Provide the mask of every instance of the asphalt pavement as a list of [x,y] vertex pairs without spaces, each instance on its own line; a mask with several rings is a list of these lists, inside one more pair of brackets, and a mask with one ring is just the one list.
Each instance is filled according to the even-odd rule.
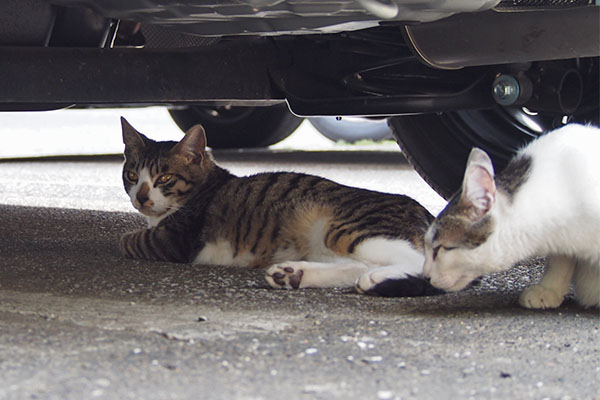
[[[600,315],[597,309],[583,309],[570,298],[557,310],[533,311],[520,308],[517,299],[520,291],[539,277],[541,260],[531,260],[505,273],[484,278],[480,284],[462,292],[430,297],[397,299],[362,296],[349,289],[274,290],[268,287],[261,271],[222,267],[128,260],[118,252],[119,235],[145,224],[132,210],[121,187],[119,157],[84,160],[0,162],[0,383],[0,399],[472,399],[600,399]],[[264,152],[217,154],[223,164],[239,174],[270,170],[300,170],[324,175],[341,182],[377,189],[410,194],[436,213],[444,204],[396,154],[367,152],[333,153]]]

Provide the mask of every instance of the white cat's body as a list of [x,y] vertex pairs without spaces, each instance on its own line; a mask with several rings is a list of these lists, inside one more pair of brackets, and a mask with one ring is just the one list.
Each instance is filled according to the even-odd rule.
[[[473,279],[484,274],[508,269],[518,261],[534,256],[548,256],[548,266],[541,282],[526,290],[519,299],[523,306],[531,308],[551,308],[560,305],[572,279],[578,301],[587,306],[598,306],[600,302],[600,129],[581,125],[568,125],[539,138],[520,151],[515,159],[530,160],[523,182],[518,182],[514,194],[502,189],[502,185],[498,183],[498,191],[493,181],[493,169],[483,155],[472,153],[465,176],[461,198],[454,205],[454,218],[462,212],[461,224],[468,220],[480,230],[483,242],[472,248],[442,244],[444,235],[446,239],[458,236],[439,229],[443,211],[433,224],[426,236],[427,259],[424,273],[431,278],[432,285],[448,290],[460,290]],[[433,249],[437,247],[437,261],[433,256]],[[490,229],[481,229],[486,223]],[[444,218],[453,213],[449,210]]]
[[494,232],[490,237],[490,249],[495,250],[495,260],[504,265],[511,265],[523,259],[538,255],[561,254],[587,259],[596,263],[600,262],[600,131],[578,125],[570,125],[542,137],[523,149],[519,155],[529,155],[533,160],[531,172],[527,181],[513,197],[511,202],[500,194],[497,199],[496,206],[491,211],[497,224]]

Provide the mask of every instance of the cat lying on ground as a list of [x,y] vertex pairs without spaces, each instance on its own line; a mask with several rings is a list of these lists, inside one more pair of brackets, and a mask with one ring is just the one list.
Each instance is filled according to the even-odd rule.
[[541,281],[525,290],[520,297],[520,305],[529,308],[556,308],[561,304],[572,281],[577,301],[585,306],[600,306],[600,128],[573,124],[563,127],[537,139],[521,150],[499,176],[495,178],[492,163],[487,154],[479,149],[473,149],[469,157],[461,190],[452,198],[427,231],[425,238],[426,258],[424,270],[434,286],[449,291],[460,290],[480,275],[509,269],[515,262],[534,256],[547,256],[547,265]]
[[149,228],[125,234],[121,241],[121,250],[126,256],[141,259],[246,267],[267,267],[266,280],[275,288],[333,287],[356,287],[361,292],[392,296],[415,296],[439,292],[421,277],[424,258],[423,236],[433,217],[425,208],[407,196],[387,194],[344,186],[320,177],[295,173],[263,173],[247,177],[237,177],[215,164],[207,150],[204,129],[198,125],[190,128],[181,142],[156,142],[146,138],[122,118],[123,139],[125,144],[124,186],[135,208],[148,218]]

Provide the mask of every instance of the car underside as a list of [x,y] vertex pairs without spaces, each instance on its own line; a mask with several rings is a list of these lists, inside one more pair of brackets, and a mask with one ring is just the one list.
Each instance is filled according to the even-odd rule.
[[71,107],[166,104],[182,129],[197,122],[210,123],[211,118],[223,126],[222,143],[231,142],[226,130],[236,131],[241,126],[251,126],[263,136],[248,136],[248,143],[266,145],[294,127],[296,116],[353,116],[386,117],[405,154],[425,179],[445,197],[459,185],[465,158],[473,145],[486,149],[500,169],[519,147],[542,133],[569,122],[599,123],[600,8],[592,1],[560,0],[466,1],[403,0],[309,1],[256,0],[228,1],[7,0],[0,4],[0,103],[0,110],[44,110]]

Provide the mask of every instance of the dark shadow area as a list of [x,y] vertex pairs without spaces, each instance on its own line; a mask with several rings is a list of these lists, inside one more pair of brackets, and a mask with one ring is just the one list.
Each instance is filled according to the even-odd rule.
[[327,399],[386,398],[388,392],[405,399],[476,398],[592,398],[597,392],[595,369],[600,360],[597,338],[598,310],[585,310],[569,301],[558,310],[532,311],[518,307],[518,292],[534,278],[525,267],[484,278],[480,284],[462,292],[418,298],[389,298],[360,295],[349,289],[274,290],[268,287],[260,270],[133,260],[121,257],[118,244],[121,233],[145,226],[137,214],[0,205],[0,398],[172,398],[235,399]]

